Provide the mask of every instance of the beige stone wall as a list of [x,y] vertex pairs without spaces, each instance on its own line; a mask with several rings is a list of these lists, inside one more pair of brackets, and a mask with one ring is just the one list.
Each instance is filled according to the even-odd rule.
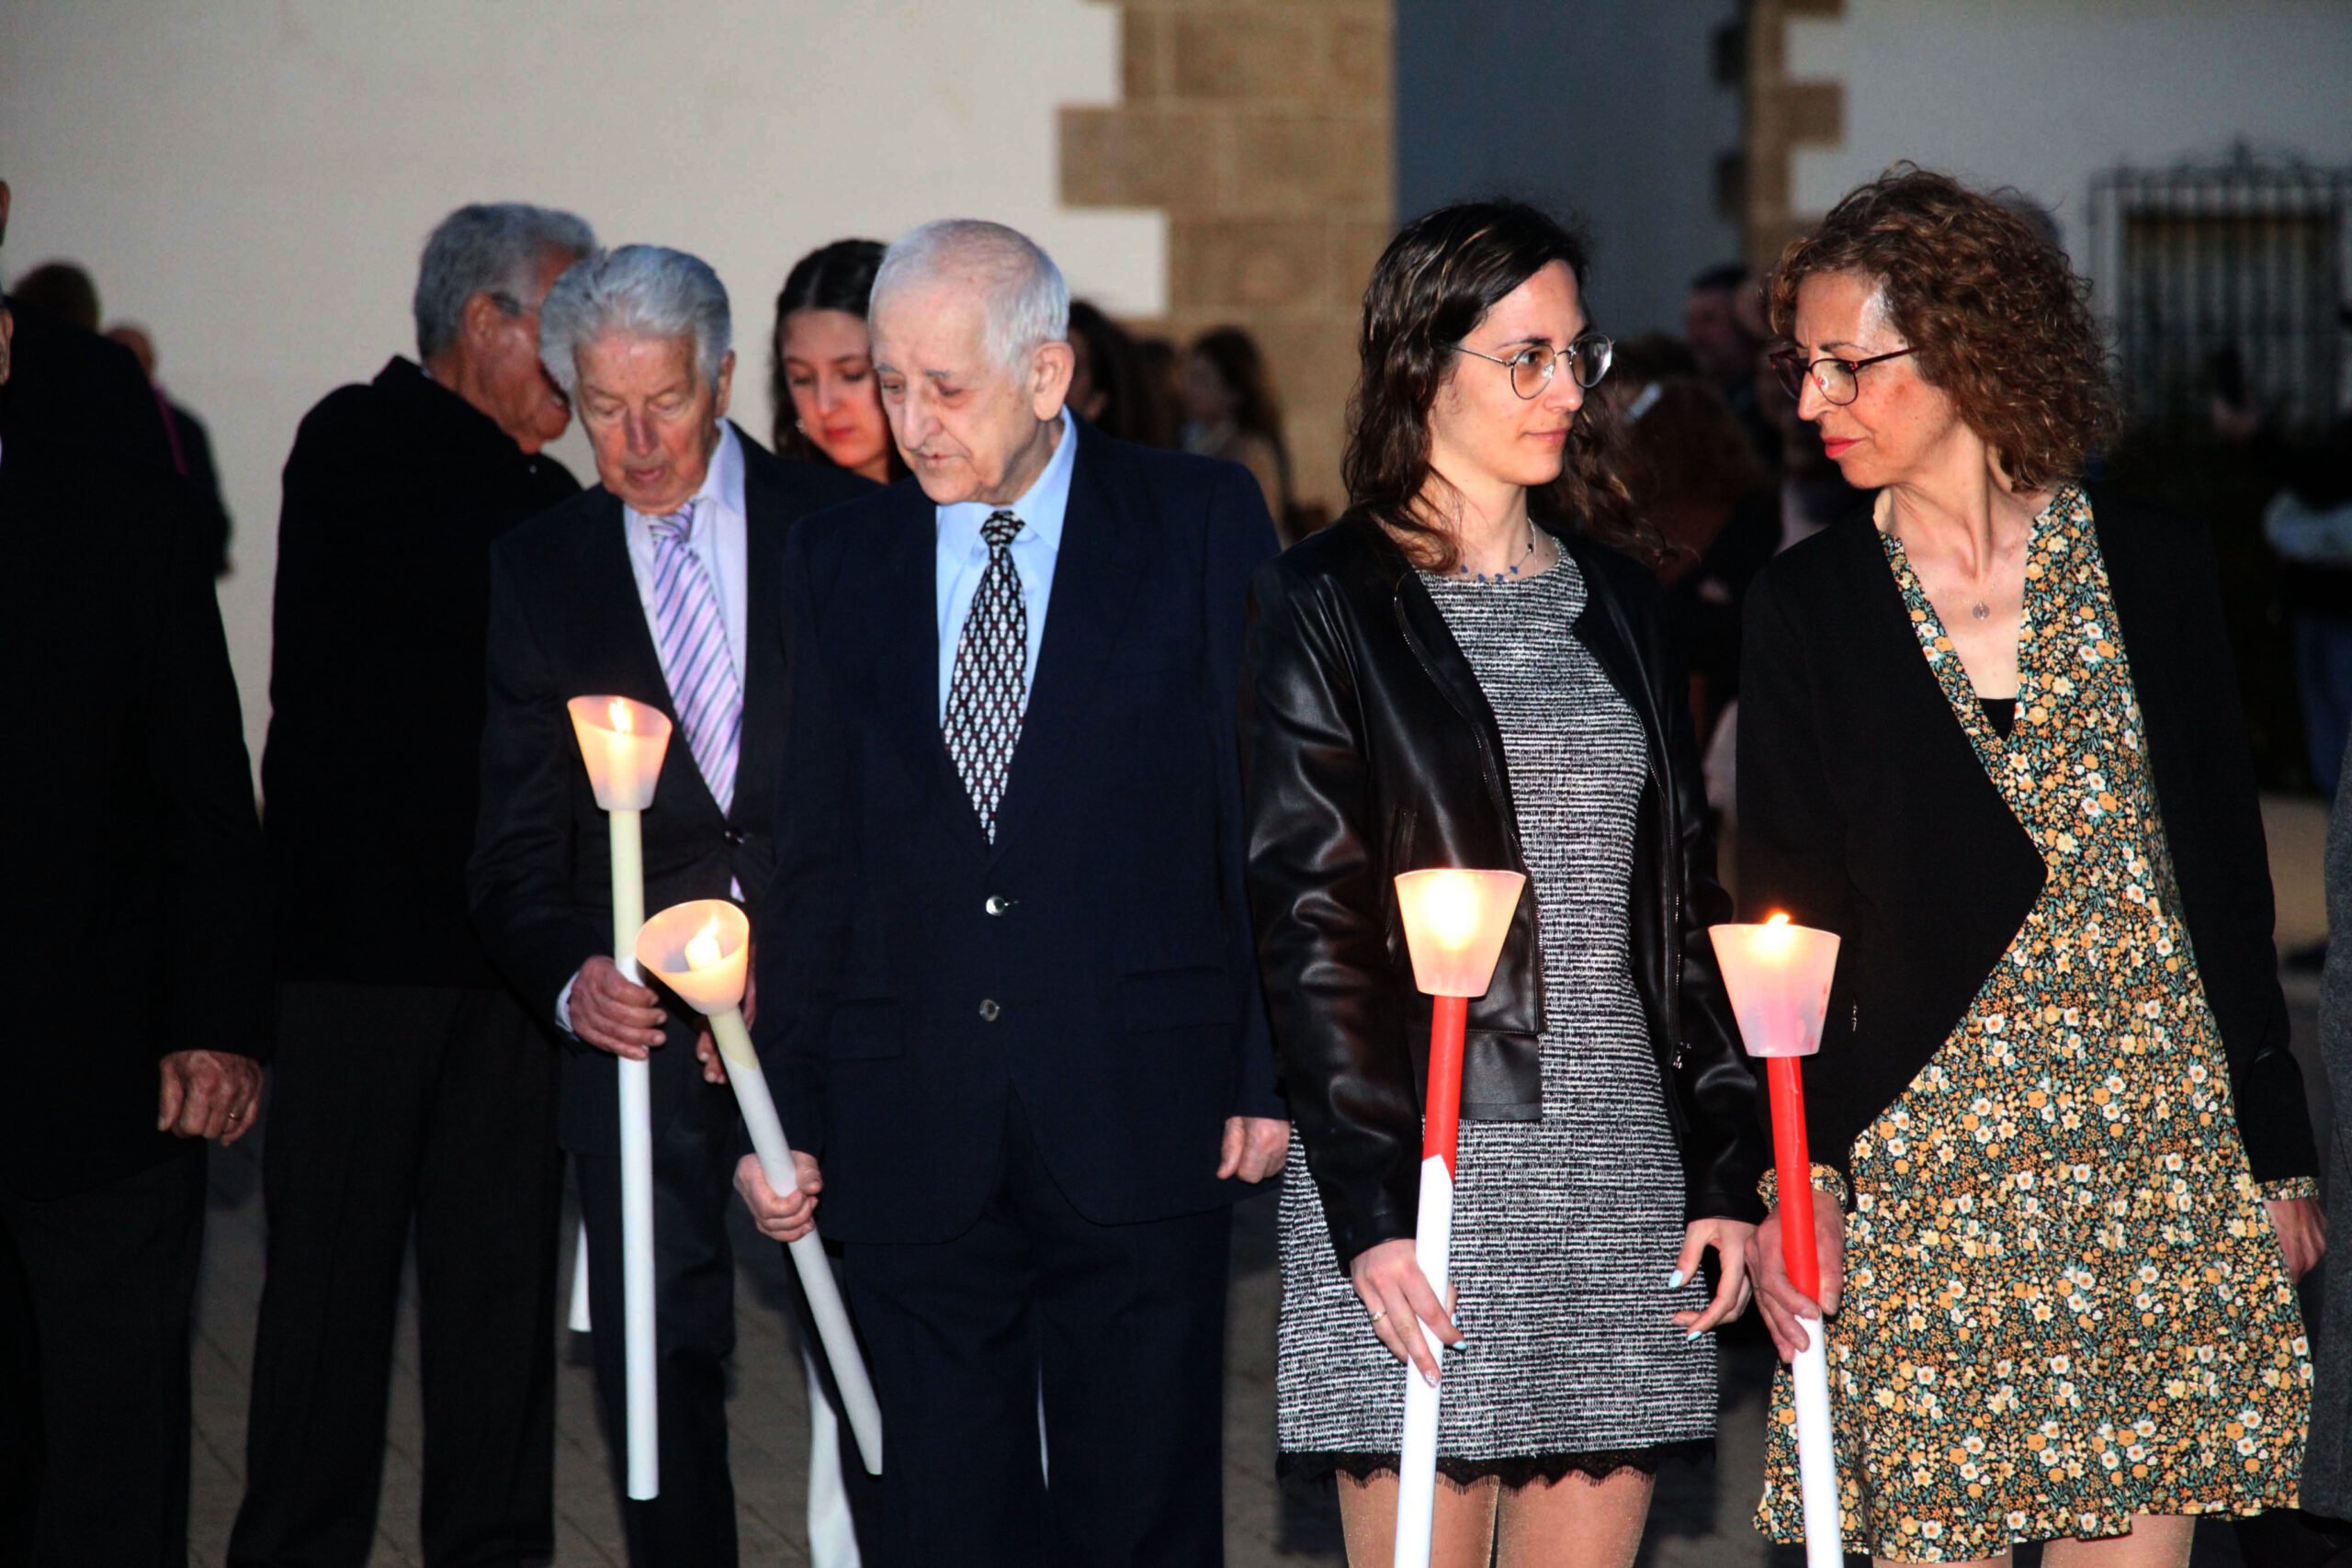
[[1343,502],[1338,474],[1344,403],[1356,374],[1355,339],[1363,286],[1393,226],[1392,0],[1112,0],[1121,13],[1122,101],[1114,107],[1068,107],[1060,112],[1060,193],[1070,207],[1159,208],[1168,219],[1167,314],[1155,327],[1182,341],[1221,323],[1246,327],[1263,348],[1282,399],[1298,500],[1337,512]]
[[1759,268],[1770,268],[1786,244],[1821,215],[1802,209],[1796,200],[1794,165],[1800,147],[1836,145],[1843,136],[1844,96],[1840,83],[1792,78],[1788,55],[1788,25],[1792,19],[1837,19],[1844,10],[1843,0],[1754,0],[1747,17],[1747,92],[1746,151],[1746,246],[1749,262]]

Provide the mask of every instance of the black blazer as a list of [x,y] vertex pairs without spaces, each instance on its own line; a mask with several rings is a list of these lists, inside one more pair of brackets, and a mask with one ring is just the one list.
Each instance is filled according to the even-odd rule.
[[941,737],[935,506],[910,479],[796,530],[785,570],[790,673],[776,876],[759,919],[760,1041],[795,1145],[821,1155],[828,1179],[820,1221],[829,1235],[862,1242],[935,1242],[967,1229],[996,1186],[1009,1096],[1017,1096],[1053,1179],[1086,1218],[1111,1224],[1204,1211],[1249,1190],[1214,1179],[1222,1124],[1231,1114],[1283,1115],[1241,890],[1242,828],[1235,703],[1248,573],[1275,547],[1261,491],[1241,468],[1113,441],[1074,418],[1075,465],[1037,670],[992,846],[984,836]]
[[15,576],[0,615],[0,667],[11,671],[0,785],[0,947],[35,998],[0,1025],[0,1055],[17,1116],[0,1147],[0,1187],[33,1199],[62,1196],[151,1166],[188,1145],[156,1128],[161,1056],[193,1047],[265,1058],[271,1022],[260,836],[239,709],[209,567],[178,481],[164,469],[62,451],[0,416],[0,547]]
[[[481,745],[481,823],[468,876],[473,917],[485,946],[532,1016],[553,1032],[557,998],[584,962],[613,950],[607,815],[596,806],[564,704],[575,694],[622,694],[677,717],[628,558],[621,502],[598,485],[508,535],[492,547],[487,715]],[[642,816],[646,913],[685,900],[729,897],[730,880],[755,896],[774,865],[780,703],[786,676],[779,577],[787,534],[804,514],[871,490],[871,483],[843,471],[772,457],[738,429],[745,468],[747,602],[743,722],[732,808],[722,816],[680,730],[668,746],[653,804]],[[616,1057],[565,1036],[559,1135],[575,1152],[617,1152]],[[673,1004],[671,1042],[650,1055],[655,1130],[702,1085],[684,1008]]]
[[[1947,1039],[2018,930],[2043,885],[2044,863],[1983,765],[1924,658],[1867,510],[1778,557],[1748,598],[1738,740],[1740,901],[1753,919],[1774,908],[1843,937],[1822,1053],[1804,1076],[1815,1159],[1845,1170],[1853,1138],[1898,1097]],[[2316,1152],[2272,948],[2273,907],[2263,831],[2209,537],[2202,527],[2094,486],[2095,523],[2139,702],[2158,803],[2199,976],[2226,1047],[2239,1126],[2256,1179],[2265,1182],[2316,1174]]]
[[[1441,866],[1526,870],[1499,730],[1476,674],[1405,555],[1377,525],[1353,513],[1261,570],[1254,583],[1247,692],[1251,894],[1287,1089],[1340,1260],[1415,1231],[1430,1001],[1415,989],[1392,885],[1398,872]],[[1683,1162],[1690,1216],[1759,1217],[1754,1184],[1764,1159],[1754,1085],[1720,986],[1706,927],[1727,917],[1679,661],[1669,646],[1659,588],[1635,562],[1564,529],[1556,536],[1585,579],[1588,604],[1572,626],[1641,720],[1649,742],[1649,778],[1641,796],[1629,899],[1631,962]],[[1541,1116],[1542,955],[1532,894],[1521,899],[1491,988],[1470,1003],[1462,1114],[1472,1119],[1534,1120]]]
[[465,874],[476,825],[492,544],[508,531],[578,492],[577,481],[552,457],[526,456],[492,420],[405,358],[393,357],[371,381],[334,390],[304,418],[285,467],[275,590],[270,724],[262,762],[266,840],[277,897],[276,959],[280,980],[488,987],[496,979],[469,919]]

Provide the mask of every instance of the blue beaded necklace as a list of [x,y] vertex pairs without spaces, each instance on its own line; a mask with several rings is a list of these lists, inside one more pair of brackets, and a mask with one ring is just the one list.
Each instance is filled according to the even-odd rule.
[[1489,583],[1504,581],[1520,576],[1522,566],[1532,558],[1535,548],[1535,531],[1531,518],[1527,546],[1519,560],[1510,564],[1502,571],[1492,574],[1474,572],[1465,563],[1459,568],[1460,575],[1475,581]]

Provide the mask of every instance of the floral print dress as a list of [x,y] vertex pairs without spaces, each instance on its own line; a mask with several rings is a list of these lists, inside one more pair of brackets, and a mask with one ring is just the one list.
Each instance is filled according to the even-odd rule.
[[[1921,1562],[1991,1557],[2026,1540],[2123,1534],[2134,1515],[2245,1514],[2294,1503],[2304,1444],[2312,1368],[2296,1298],[2263,1198],[2311,1195],[2310,1182],[2258,1190],[2237,1134],[2223,1050],[2193,961],[2148,766],[2137,702],[2086,496],[2068,486],[2038,516],[2028,544],[2016,719],[2006,739],[1990,724],[1897,539],[1883,541],[1928,660],[1989,773],[2046,862],[2042,893],[1953,1033],[1898,1099],[1853,1144],[1842,1304],[1826,1335],[1847,1551]],[[1758,1528],[1776,1540],[1802,1539],[1792,1410],[1785,1368],[1776,1382]]]

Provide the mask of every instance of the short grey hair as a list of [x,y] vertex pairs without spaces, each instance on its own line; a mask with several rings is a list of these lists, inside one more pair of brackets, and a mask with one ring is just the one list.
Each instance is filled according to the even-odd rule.
[[1005,225],[979,220],[950,219],[923,224],[889,244],[878,267],[869,303],[869,316],[894,288],[940,281],[956,275],[975,276],[985,290],[986,351],[1006,367],[1018,373],[1035,349],[1045,343],[1067,341],[1070,294],[1064,276],[1050,255],[1028,237]]
[[612,332],[659,339],[692,338],[695,369],[714,389],[731,344],[731,318],[727,292],[715,271],[702,259],[682,251],[637,243],[594,254],[568,268],[549,293],[541,311],[540,353],[545,368],[568,395],[576,391],[578,348]]
[[591,226],[572,213],[515,202],[467,205],[451,213],[430,234],[424,248],[413,305],[420,361],[428,362],[458,341],[467,303],[477,294],[489,293],[513,314],[526,309],[537,272],[551,254],[575,259],[594,252],[596,242]]

